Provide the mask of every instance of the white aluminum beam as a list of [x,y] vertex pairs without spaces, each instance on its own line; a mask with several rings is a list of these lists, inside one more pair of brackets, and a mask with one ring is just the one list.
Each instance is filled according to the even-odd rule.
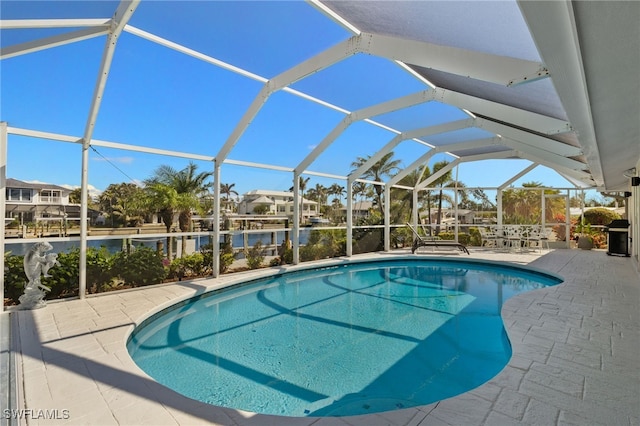
[[414,130],[397,135],[378,151],[362,165],[349,174],[349,180],[352,182],[361,176],[364,172],[370,168],[385,155],[401,142],[404,140],[416,138],[416,137],[433,135],[462,129],[470,127],[474,125],[474,119],[469,118],[469,119],[460,120]]
[[89,39],[103,35],[108,33],[108,28],[103,26],[98,27],[93,27],[45,38],[6,47],[0,49],[0,60],[8,59],[14,57],[43,50]]
[[582,155],[582,151],[579,147],[575,147],[561,142],[522,130],[489,120],[481,118],[476,118],[476,127],[480,128],[499,135],[508,137],[512,139],[550,152],[559,155],[567,157]]
[[441,145],[435,147],[436,152],[448,153],[451,155],[452,152],[465,150],[481,148],[489,146],[504,146],[503,139],[496,136],[491,138],[484,138],[460,142]]
[[176,151],[154,148],[118,143],[99,140],[92,139],[90,142],[90,146],[95,146],[107,148],[131,151],[144,153],[158,155],[205,161],[213,161],[214,157],[210,156],[196,154]]
[[23,136],[36,138],[43,139],[54,140],[63,142],[78,143],[82,143],[82,139],[80,137],[74,136],[65,135],[54,133],[27,129],[14,127],[9,126],[7,129],[9,134],[13,134]]
[[[8,127],[6,122],[0,122],[0,194],[6,194],[7,149],[8,145]],[[3,254],[6,253],[5,238],[5,220],[3,219],[0,224],[0,243],[3,249]],[[0,296],[3,301],[3,306],[0,310],[0,315],[5,309],[4,305],[5,287],[5,276],[4,272],[0,278]],[[0,198],[0,213],[4,219],[6,216],[6,195],[1,197]],[[4,254],[0,259],[0,270],[5,271]]]
[[460,158],[461,162],[469,162],[485,160],[490,159],[505,159],[509,158],[518,157],[519,153],[515,150],[507,150],[509,151],[504,151],[489,153],[468,156]]
[[570,176],[581,181],[589,184],[590,185],[594,183],[593,177],[590,173],[572,168],[563,166],[558,164],[554,162],[549,161],[545,158],[536,156],[534,153],[518,151],[518,155],[522,158],[531,161],[539,163],[554,170],[559,173],[565,175]]
[[429,89],[416,93],[361,109],[353,112],[346,116],[313,150],[295,169],[296,173],[303,173],[310,164],[323,152],[355,121],[366,120],[371,117],[409,107],[430,100],[432,96]]
[[81,214],[80,233],[81,237],[80,246],[79,295],[80,299],[84,299],[86,295],[86,274],[88,219],[88,165],[89,159],[88,152],[103,94],[118,39],[124,27],[135,11],[141,0],[122,0],[117,9],[110,23],[110,27],[95,87],[83,136],[81,187]]
[[124,31],[157,44],[211,64],[259,82],[266,83],[268,79],[229,64],[212,57],[163,38],[156,35],[137,28],[127,24]]
[[534,169],[540,164],[538,163],[532,163],[527,167],[517,174],[508,180],[498,187],[498,190],[503,190],[518,179],[524,176],[530,172]]
[[352,33],[356,35],[360,35],[360,30],[346,20],[345,19],[318,0],[308,0],[309,3],[325,15],[339,24],[344,28]]
[[426,153],[421,156],[412,163],[390,179],[386,184],[386,186],[393,186],[395,185],[414,170],[428,162],[431,157],[437,153],[437,151],[432,149]]
[[232,149],[239,140],[258,113],[271,94],[272,94],[268,81],[262,88],[240,120],[225,143],[216,156],[216,161],[220,163],[224,161]]
[[441,88],[437,88],[433,90],[434,100],[463,109],[486,116],[492,117],[517,126],[530,129],[539,133],[548,134],[556,134],[568,132],[572,130],[570,123],[566,121],[521,109],[465,94]]
[[416,189],[422,189],[431,183],[435,181],[453,169],[453,168],[462,161],[460,159],[456,159],[450,162],[442,168],[428,177],[423,181],[416,185]]
[[224,164],[234,165],[239,166],[255,168],[265,169],[277,171],[288,172],[293,172],[293,168],[287,167],[277,166],[259,163],[229,159],[225,159],[223,163]]
[[88,148],[93,132],[109,72],[118,39],[126,24],[133,14],[141,0],[122,0],[110,22],[109,33],[102,59],[97,80],[92,99],[83,137],[83,142],[85,149]]
[[482,154],[458,158],[449,163],[445,167],[418,184],[415,188],[421,190],[427,188],[428,185],[439,178],[448,171],[460,163],[485,160],[490,159],[502,159],[517,156],[517,151],[510,150],[508,151],[503,151],[496,153],[492,153]]
[[353,187],[351,182],[347,182],[346,217],[346,253],[347,257],[352,257],[353,253]]
[[522,152],[529,153],[539,158],[543,159],[548,163],[576,170],[583,170],[588,168],[588,164],[559,155],[553,153],[521,142],[507,137],[503,137],[505,145]]
[[353,120],[352,114],[349,114],[342,119],[324,138],[320,143],[316,145],[312,151],[301,161],[295,169],[295,173],[299,175],[304,172],[306,168],[340,136],[351,124]]
[[311,74],[319,71],[343,59],[356,53],[357,37],[353,37],[338,44],[282,73],[265,83],[261,90],[241,119],[234,130],[216,156],[216,160],[220,162],[224,161],[230,152],[272,93],[285,87]]
[[329,173],[318,172],[306,170],[304,173],[306,175],[316,176],[319,177],[346,181],[347,180],[347,176],[331,174]]
[[363,39],[362,45],[367,53],[400,61],[405,63],[442,71],[506,86],[512,85],[525,76],[538,75],[546,75],[547,71],[543,64],[537,62],[495,55],[453,47],[432,44],[427,42],[403,39],[391,36],[376,34],[363,33],[359,36]]
[[212,274],[215,279],[219,276],[220,262],[220,226],[221,222],[220,207],[220,199],[221,175],[220,164],[214,160],[213,177],[213,191],[214,195],[213,218],[213,233],[212,256],[213,269]]
[[583,66],[582,57],[572,3],[568,1],[548,2],[539,2],[518,0],[518,6],[541,56],[553,76],[554,87],[560,98],[570,121],[580,137],[580,143],[589,164],[590,170],[598,186],[604,186],[604,178],[590,105],[589,93]]
[[7,20],[0,20],[0,29],[24,29],[47,28],[65,28],[92,27],[103,26],[108,27],[111,18],[96,18],[94,19],[29,19]]
[[299,64],[289,69],[278,75],[271,80],[274,91],[278,90],[295,82],[307,76],[330,66],[348,57],[358,53],[359,37],[354,36],[337,44]]
[[373,117],[420,104],[433,100],[434,96],[432,89],[427,89],[422,91],[421,91],[397,98],[355,111],[353,112],[354,120],[361,120],[367,118]]

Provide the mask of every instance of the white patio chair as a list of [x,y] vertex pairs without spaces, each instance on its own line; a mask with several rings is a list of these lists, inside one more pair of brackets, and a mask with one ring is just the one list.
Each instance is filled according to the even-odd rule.
[[483,228],[485,227],[480,227],[479,230],[481,237],[481,245],[484,247],[497,247],[497,237],[496,232],[490,229]]
[[514,226],[505,227],[505,233],[506,241],[509,251],[515,248],[522,249],[522,245],[523,239],[520,227]]
[[539,225],[534,225],[529,228],[526,232],[526,246],[529,248],[537,248],[540,252],[542,248],[541,230]]

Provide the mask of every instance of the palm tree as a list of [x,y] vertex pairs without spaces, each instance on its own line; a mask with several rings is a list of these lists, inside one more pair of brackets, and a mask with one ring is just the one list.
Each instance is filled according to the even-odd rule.
[[310,189],[307,194],[310,199],[312,199],[322,205],[326,204],[327,188],[323,186],[324,185],[318,183],[314,186],[316,187]]
[[[191,223],[192,211],[201,209],[200,197],[208,192],[211,185],[208,179],[212,176],[212,172],[203,172],[197,173],[197,164],[190,162],[187,167],[179,171],[167,165],[162,165],[155,170],[153,176],[145,181],[152,194],[153,205],[161,211],[165,208],[163,219],[168,230],[170,229],[173,218],[169,219],[168,210],[177,211],[179,215],[178,220],[181,232],[187,232],[191,230]],[[182,255],[183,255],[187,237],[183,236]],[[164,200],[168,204],[164,206],[160,203]],[[174,195],[171,190],[176,191]],[[167,223],[170,219],[171,223]]]
[[[437,233],[441,232],[440,231],[441,217],[442,213],[443,193],[443,188],[450,183],[452,179],[452,175],[451,171],[448,171],[439,178],[433,182],[434,184],[439,187],[437,198],[438,202],[437,217],[436,221],[437,227]],[[434,164],[433,171],[435,173],[442,169],[450,163],[444,160]]]
[[[451,169],[433,182],[438,188],[438,194],[436,197],[438,202],[437,219],[437,233],[440,233],[442,214],[442,209],[443,201],[446,201],[453,206],[454,203],[452,198],[443,192],[444,188],[460,188],[461,197],[463,201],[467,199],[468,195],[464,189],[465,185],[461,182],[457,181],[453,179]],[[434,173],[435,173],[447,166],[450,162],[444,160],[434,164],[433,169]]]
[[[373,165],[366,171],[362,175],[364,178],[376,181],[383,181],[384,177],[389,177],[394,175],[399,170],[400,160],[392,160],[394,154],[393,150],[383,156],[380,160]],[[382,185],[374,185],[375,197],[375,201],[381,213],[384,214],[384,208],[382,202],[382,196],[384,189]],[[357,160],[352,163],[352,167],[356,169],[366,163],[372,156],[368,156],[366,157],[358,157]]]
[[[164,184],[158,183],[153,183],[149,182],[145,187],[146,196],[145,197],[147,206],[150,211],[156,211],[165,225],[167,233],[170,233],[176,212],[180,205],[179,197],[176,190]],[[167,255],[168,259],[172,259],[173,255],[172,250],[172,236],[166,236],[167,250]]]
[[[310,179],[310,177],[303,178],[302,176],[299,176],[299,180],[300,200],[301,213],[300,216],[300,223],[302,223],[303,217],[304,197],[304,192],[306,188],[306,186]],[[295,187],[291,187],[288,191],[293,191]]]
[[110,184],[101,194],[98,201],[101,210],[108,213],[111,219],[112,227],[116,224],[127,226],[133,221],[136,225],[141,222],[144,215],[145,208],[142,195],[143,190],[134,183],[120,183],[118,184]]
[[[396,188],[392,188],[392,199],[396,201],[395,206],[395,217],[393,221],[396,223],[402,223],[408,221],[415,206],[413,204],[413,193],[404,189]],[[421,174],[419,170],[414,170],[397,183],[401,185],[411,187],[418,185]],[[419,195],[419,202],[422,197]]]
[[[503,204],[502,204],[505,215],[505,221],[508,223],[539,223],[542,215],[541,204],[541,190],[547,195],[559,194],[559,191],[549,189],[543,190],[543,184],[539,182],[527,182],[522,184],[522,188],[540,188],[540,191],[528,189],[508,189],[502,192]],[[563,212],[564,200],[559,198],[552,198],[545,203],[545,216],[547,220],[552,220],[555,214]]]
[[334,183],[329,187],[328,192],[330,195],[334,195],[339,198],[340,203],[342,197],[346,192],[345,188],[342,186],[336,183]]
[[233,189],[235,185],[235,183],[229,184],[221,183],[220,186],[220,193],[225,196],[224,197],[223,202],[224,200],[225,208],[227,208],[229,203],[230,203],[231,195],[233,194],[237,196],[238,196],[238,192]]

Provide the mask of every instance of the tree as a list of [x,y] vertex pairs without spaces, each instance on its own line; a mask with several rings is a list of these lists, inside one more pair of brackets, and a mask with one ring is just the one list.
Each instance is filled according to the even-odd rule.
[[[301,176],[299,176],[299,180],[300,200],[300,208],[301,212],[300,217],[300,223],[302,223],[303,214],[302,210],[304,205],[304,192],[306,188],[306,186],[310,179],[309,177],[304,178]],[[294,187],[293,186],[288,190],[293,192],[294,188]]]
[[[170,234],[176,212],[180,205],[178,193],[175,189],[160,183],[148,183],[145,188],[145,198],[148,209],[152,211],[156,211],[165,225],[167,233]],[[167,257],[171,260],[173,256],[172,249],[172,237],[167,235]]]
[[109,214],[112,227],[119,226],[128,226],[132,224],[136,226],[140,224],[146,210],[144,200],[142,188],[133,183],[121,183],[117,184],[110,184],[101,194],[98,201],[100,209]]
[[69,202],[73,204],[81,204],[81,200],[82,194],[81,187],[77,187],[79,188],[74,188],[69,194]]
[[254,206],[253,211],[254,214],[259,215],[263,215],[267,214],[270,210],[270,206],[267,204],[261,204]]
[[232,193],[233,194],[237,196],[238,196],[238,192],[233,189],[235,185],[234,183],[230,184],[221,183],[220,186],[220,192],[223,196],[224,194],[223,202],[225,206],[225,208],[227,208],[230,202]]
[[343,195],[345,195],[346,191],[344,187],[336,183],[333,183],[328,189],[328,194],[331,195],[337,196],[340,202]]
[[[402,223],[410,221],[412,212],[415,206],[413,204],[413,191],[399,188],[391,188],[391,199],[395,200],[393,211],[393,223]],[[401,185],[411,187],[415,187],[419,182],[421,175],[419,170],[414,170],[398,182]],[[418,201],[420,202],[422,192],[419,192],[418,197]]]
[[[163,208],[179,212],[178,221],[181,232],[187,232],[191,230],[191,219],[193,210],[200,210],[201,206],[200,201],[200,197],[208,192],[211,184],[208,180],[212,176],[212,172],[203,172],[197,173],[197,165],[191,161],[185,168],[179,171],[167,165],[161,165],[154,172],[153,176],[144,182],[150,189],[152,193],[155,192],[159,197],[151,197],[155,202],[160,201],[164,198],[168,204]],[[184,250],[186,242],[186,236],[183,236],[182,255],[184,255]],[[162,205],[154,204],[155,208],[163,209]],[[171,225],[164,222],[169,231]],[[165,211],[167,221],[169,211]],[[171,190],[175,191],[174,195]]]
[[[543,189],[542,183],[538,182],[527,182],[522,184],[522,188],[510,188],[502,192],[502,207],[504,214],[504,223],[523,223],[528,224],[540,222],[542,216],[541,195],[544,190],[544,195],[554,195],[559,193],[559,191],[550,189]],[[550,221],[558,214],[563,214],[564,199],[559,198],[547,198],[545,205],[545,216],[546,220]],[[523,189],[524,188],[540,188],[539,190]]]
[[[363,178],[380,182],[384,181],[384,177],[390,177],[399,171],[400,160],[393,160],[394,152],[392,151],[383,156],[379,161],[374,164],[362,174]],[[384,209],[382,201],[382,197],[384,189],[383,185],[374,185],[375,197],[375,201],[381,214],[384,214]],[[366,163],[372,156],[368,156],[366,157],[358,157],[357,160],[352,163],[352,167],[356,169]]]
[[[437,198],[438,203],[437,216],[437,235],[440,231],[440,228],[442,216],[442,210],[443,198],[446,196],[443,192],[443,188],[448,185],[452,182],[452,174],[450,170],[434,181],[434,183],[438,188],[439,186]],[[435,163],[433,168],[435,173],[444,168],[450,163],[445,160]]]

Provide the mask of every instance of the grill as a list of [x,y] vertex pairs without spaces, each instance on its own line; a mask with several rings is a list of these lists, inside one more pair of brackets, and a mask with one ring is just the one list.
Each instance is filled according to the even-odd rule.
[[630,223],[624,219],[614,220],[607,226],[608,238],[608,249],[607,254],[610,255],[629,256],[629,245],[628,230]]

